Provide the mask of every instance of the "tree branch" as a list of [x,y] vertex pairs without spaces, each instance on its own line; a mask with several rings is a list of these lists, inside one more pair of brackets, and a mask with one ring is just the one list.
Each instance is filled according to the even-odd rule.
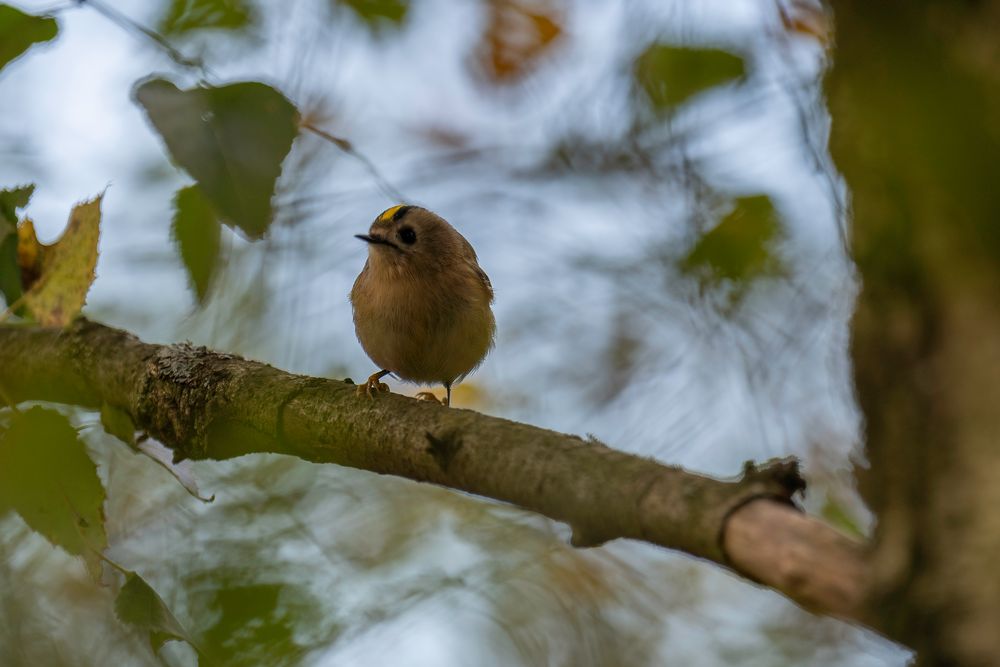
[[617,538],[639,539],[713,561],[781,592],[809,609],[859,621],[867,569],[861,546],[822,523],[791,508],[791,496],[804,487],[795,460],[776,461],[759,468],[748,463],[739,480],[719,481],[608,448],[601,443],[459,409],[452,409],[391,394],[359,399],[350,383],[289,374],[259,363],[185,344],[165,346],[146,344],[126,332],[81,319],[68,329],[0,326],[0,386],[13,401],[44,400],[95,408],[108,404],[129,413],[135,425],[174,450],[175,459],[223,459],[256,452],[284,453],[319,463],[332,463],[441,485],[518,505],[571,525],[575,546],[593,546]]

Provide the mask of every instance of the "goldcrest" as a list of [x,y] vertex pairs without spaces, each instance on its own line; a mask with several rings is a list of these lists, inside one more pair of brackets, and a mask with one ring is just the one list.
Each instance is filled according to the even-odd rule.
[[[446,391],[444,405],[450,404],[452,386],[477,368],[494,344],[495,320],[491,309],[493,290],[489,279],[478,263],[476,254],[470,243],[444,219],[430,211],[417,206],[397,205],[386,210],[376,218],[367,234],[356,236],[368,244],[368,258],[350,293],[356,334],[365,352],[381,370],[371,376],[357,391],[372,397],[376,391],[389,391],[380,379],[390,373],[405,381],[421,384],[443,384]],[[428,391],[417,396],[437,400]]]

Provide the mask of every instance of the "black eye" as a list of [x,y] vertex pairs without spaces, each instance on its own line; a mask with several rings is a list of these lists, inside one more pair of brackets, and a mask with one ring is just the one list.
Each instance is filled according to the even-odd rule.
[[415,243],[416,239],[416,233],[411,227],[407,227],[400,228],[398,233],[400,240],[404,243],[408,245]]

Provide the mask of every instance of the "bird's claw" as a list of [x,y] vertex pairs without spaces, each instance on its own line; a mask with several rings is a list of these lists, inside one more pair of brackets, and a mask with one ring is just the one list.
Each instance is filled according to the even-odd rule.
[[356,392],[358,396],[366,395],[369,399],[374,400],[375,394],[379,392],[383,392],[388,393],[390,390],[388,385],[380,381],[381,374],[377,373],[369,377],[366,382],[357,386]]

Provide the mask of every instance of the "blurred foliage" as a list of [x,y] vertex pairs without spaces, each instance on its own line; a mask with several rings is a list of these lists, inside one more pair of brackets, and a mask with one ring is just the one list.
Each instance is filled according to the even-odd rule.
[[[186,507],[181,514],[187,537],[152,555],[158,540],[168,540],[171,505],[132,478],[120,482],[123,493],[109,493],[109,517],[127,527],[120,533],[109,527],[116,549],[148,550],[141,569],[152,578],[152,567],[181,567],[183,573],[166,592],[181,617],[198,619],[191,627],[207,660],[236,665],[298,665],[308,649],[332,646],[344,630],[328,617],[355,604],[364,611],[342,621],[364,632],[451,588],[474,590],[480,577],[491,577],[480,594],[491,602],[497,630],[526,645],[521,660],[540,665],[570,644],[577,665],[600,657],[600,665],[655,663],[664,642],[661,625],[641,621],[661,618],[664,601],[648,599],[649,609],[636,610],[636,595],[659,596],[664,585],[691,589],[683,597],[671,592],[671,604],[693,608],[704,598],[698,570],[661,569],[657,587],[644,588],[651,571],[635,571],[628,581],[612,581],[619,567],[604,568],[605,550],[581,553],[566,546],[545,520],[532,539],[510,528],[525,516],[426,487],[365,479],[352,488],[352,472],[324,470],[330,487],[321,489],[311,482],[319,467],[281,459],[311,481],[284,491],[259,458],[236,475],[218,482],[221,502],[196,520]],[[266,236],[273,216],[272,200],[283,162],[296,135],[297,111],[278,91],[257,82],[181,89],[162,78],[139,82],[134,94],[175,162],[198,182],[176,192],[172,233],[197,299],[203,303],[217,279],[216,295],[234,294],[230,272],[217,272],[222,222],[255,239]],[[468,65],[493,85],[516,83],[539,69],[568,36],[567,3],[561,0],[483,0],[485,22]],[[738,290],[757,277],[782,271],[771,247],[782,231],[769,199],[762,197],[739,200],[734,211],[698,241],[680,264],[705,285],[734,282]],[[745,74],[743,59],[718,50],[678,48],[656,43],[631,64],[634,83],[655,111],[664,111],[713,86],[729,82]],[[647,323],[625,305],[615,313],[602,375],[596,401],[612,401],[626,388],[644,359]],[[169,0],[161,24],[163,32],[178,36],[205,29],[237,31],[253,25],[265,13],[247,0]],[[161,598],[137,573],[125,570],[126,581],[114,606],[119,619],[143,631],[156,651],[166,639],[189,637]],[[587,169],[652,174],[649,150],[619,137],[571,136],[558,154],[578,174]],[[6,265],[13,275],[43,260],[46,248],[24,243],[22,267],[17,266],[16,209],[26,204],[31,189],[0,194],[0,290]],[[401,26],[410,14],[408,0],[328,0],[327,6],[355,14],[372,32]],[[134,426],[126,413],[105,404],[100,419],[106,430],[134,446]],[[441,507],[453,505],[478,514],[458,526],[462,535],[452,544],[443,539]],[[272,315],[262,305],[234,307],[237,336]],[[463,407],[480,402],[496,410],[496,399],[478,385],[466,382],[455,390]],[[319,594],[316,555],[329,560],[338,595]],[[478,544],[481,555],[460,577],[451,573],[451,556]],[[154,523],[119,517],[113,508],[148,503]],[[480,137],[455,132],[447,136],[453,147],[476,147]],[[246,295],[264,304],[269,286],[264,280],[250,282]],[[5,434],[0,420],[0,485],[3,480]],[[511,560],[523,557],[525,572],[512,572]],[[429,574],[411,574],[414,563],[428,564]],[[197,497],[192,475],[177,475]],[[221,340],[216,330],[214,344],[231,349],[239,344]],[[437,562],[432,549],[455,549]],[[436,492],[447,497],[438,506],[428,500]],[[9,500],[0,486],[0,515]],[[305,553],[297,572],[289,559]],[[175,558],[178,550],[187,548],[195,557]],[[405,488],[406,498],[391,497],[395,488]],[[655,173],[658,189],[670,183]],[[674,256],[656,258],[669,267]],[[351,600],[361,589],[365,601]],[[228,498],[230,515],[221,511]]]
[[22,54],[34,44],[51,40],[55,38],[59,28],[54,18],[34,16],[22,12],[15,8],[5,4],[0,4],[0,69]]
[[172,0],[160,24],[160,31],[167,35],[179,35],[193,31],[209,29],[230,30],[243,30],[253,25],[257,19],[253,5],[246,0]]
[[780,259],[774,255],[774,244],[782,235],[780,222],[769,197],[762,196],[737,199],[734,209],[715,227],[704,235],[680,262],[680,267],[683,272],[697,277],[704,288],[715,286],[726,281],[736,286],[738,295],[755,278],[782,275],[784,270]]
[[174,161],[198,181],[201,192],[224,222],[240,229],[251,239],[263,238],[273,218],[271,199],[282,163],[298,133],[298,111],[283,95],[270,87],[258,82],[246,82],[181,90],[169,81],[152,77],[138,84],[134,93],[135,99],[145,110],[154,128],[162,137]]
[[606,403],[615,399],[632,382],[640,360],[644,344],[643,338],[639,336],[635,313],[627,307],[620,307],[613,318],[611,333],[603,351],[605,369],[609,369],[600,382],[594,384],[590,399],[596,404]]
[[652,108],[658,112],[666,111],[702,91],[737,79],[745,74],[745,66],[742,58],[718,49],[697,49],[673,46],[655,42],[639,55],[633,66],[634,77]]
[[34,185],[29,185],[8,189],[0,190],[0,291],[8,304],[14,303],[22,294],[21,274],[18,259],[17,209],[26,207],[34,190]]
[[194,647],[193,641],[160,597],[141,576],[131,571],[124,571],[125,581],[115,601],[115,614],[120,621],[136,628],[146,636],[153,651],[158,651],[166,641],[175,640],[186,641]]
[[828,497],[821,510],[820,514],[824,520],[852,537],[862,541],[867,537],[852,517],[851,513],[841,504],[834,499]]
[[100,417],[101,425],[107,433],[117,438],[133,449],[136,445],[136,440],[135,436],[136,428],[130,415],[124,410],[105,402],[101,405]]
[[219,260],[221,238],[221,226],[209,203],[196,184],[177,191],[174,204],[175,212],[172,228],[172,236],[177,244],[191,284],[199,302],[204,303]]
[[[933,28],[923,25],[924,15],[894,17],[896,10],[888,5],[878,20],[898,27],[878,36],[859,31],[860,38],[838,56],[838,67],[847,73],[831,101],[844,133],[832,132],[831,150],[852,182],[852,187],[861,193],[875,224],[858,225],[854,249],[862,269],[878,273],[900,286],[929,288],[916,264],[924,255],[940,249],[937,242],[920,247],[918,229],[954,229],[958,234],[948,234],[949,243],[959,243],[970,258],[985,253],[991,258],[1000,257],[1000,188],[995,187],[1000,161],[1000,142],[995,123],[1000,106],[1000,60],[996,56],[996,19],[990,16],[987,2],[976,17],[975,3],[967,3],[970,17],[965,39],[942,40],[941,32],[961,24],[964,9],[940,7],[932,17]],[[876,53],[880,67],[870,66]],[[989,36],[975,34],[979,25]],[[855,150],[855,144],[866,147],[863,152]],[[863,106],[865,114],[854,112]]]
[[21,289],[28,289],[36,283],[42,275],[46,256],[46,248],[38,241],[34,223],[30,218],[25,218],[17,225],[17,266],[20,272]]
[[35,406],[12,417],[10,428],[0,437],[0,505],[8,505],[16,510],[30,527],[70,554],[83,556],[93,574],[100,571],[99,553],[107,546],[103,509],[105,492],[94,465],[77,433],[66,417],[56,411]]
[[208,624],[200,635],[204,652],[214,660],[231,667],[241,666],[252,667],[263,664],[278,666],[299,664],[308,647],[300,646],[295,630],[321,613],[319,605],[304,591],[296,587],[280,583],[265,583],[245,584],[238,575],[231,584],[215,582],[202,608],[211,612],[215,621]]
[[488,0],[487,5],[487,22],[475,59],[476,68],[494,83],[512,83],[534,70],[543,56],[551,49],[562,34],[563,8],[559,0]]
[[373,30],[377,30],[388,24],[398,26],[402,24],[406,18],[409,8],[409,0],[329,0],[332,7],[342,6],[348,8]]
[[47,246],[38,242],[30,220],[22,221],[18,236],[18,257],[22,280],[29,278],[22,285],[25,291],[22,297],[27,313],[37,322],[46,326],[65,326],[75,318],[85,303],[87,294],[94,279],[98,255],[102,195],[90,201],[75,206],[66,229],[57,242]]

